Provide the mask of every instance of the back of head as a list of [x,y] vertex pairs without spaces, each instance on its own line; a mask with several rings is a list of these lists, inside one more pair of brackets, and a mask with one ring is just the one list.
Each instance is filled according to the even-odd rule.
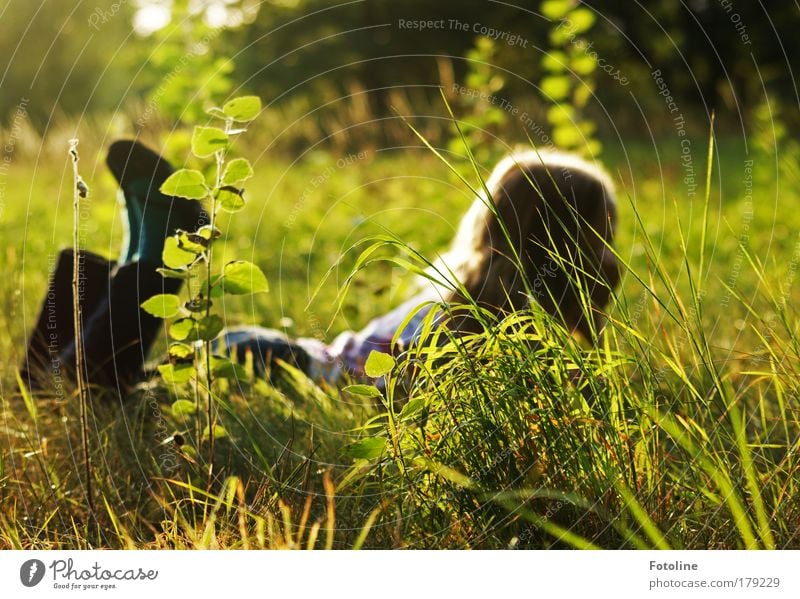
[[[496,312],[509,312],[526,307],[532,298],[538,301],[548,312],[562,320],[566,327],[592,340],[602,324],[601,312],[619,278],[617,261],[608,247],[612,243],[616,216],[613,185],[603,171],[579,157],[563,153],[525,151],[512,154],[498,164],[486,183],[492,202],[478,198],[463,219],[451,249],[443,259],[463,285],[468,295],[482,306]],[[477,323],[466,318],[456,324],[461,329],[476,330]],[[454,301],[464,300],[456,295]]]

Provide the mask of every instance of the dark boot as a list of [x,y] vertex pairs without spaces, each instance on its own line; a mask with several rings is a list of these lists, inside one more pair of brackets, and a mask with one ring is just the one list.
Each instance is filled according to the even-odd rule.
[[174,198],[160,193],[160,186],[174,171],[170,164],[162,157],[148,148],[133,140],[120,140],[110,146],[107,158],[107,164],[123,192],[128,225],[128,239],[122,262],[141,261],[160,262],[164,240],[178,229],[194,232],[199,227],[210,223],[210,219],[198,201]]
[[[154,295],[164,293],[177,293],[181,285],[181,280],[164,278],[155,269],[161,265],[149,263],[136,262],[120,266],[113,274],[109,281],[107,297],[97,307],[84,326],[84,351],[87,381],[92,384],[116,390],[122,395],[141,377],[144,363],[163,321],[150,315],[140,308],[140,304]],[[73,343],[62,356],[63,363],[75,364],[75,349]]]
[[[72,286],[73,268],[73,249],[65,249],[60,252],[55,267],[52,273],[45,298],[42,303],[37,323],[29,338],[26,356],[21,369],[22,380],[33,390],[46,388],[53,377],[61,375],[61,364],[58,357],[65,349],[74,345],[73,292]],[[96,309],[107,293],[110,275],[115,263],[90,252],[80,250],[79,257],[81,269],[79,277],[79,297],[84,320]]]

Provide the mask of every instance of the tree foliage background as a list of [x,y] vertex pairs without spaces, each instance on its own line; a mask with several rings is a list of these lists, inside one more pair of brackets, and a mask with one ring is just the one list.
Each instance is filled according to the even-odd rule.
[[[0,11],[0,74],[0,121],[8,121],[20,99],[26,97],[28,114],[40,133],[58,116],[95,116],[123,112],[135,129],[156,114],[168,119],[196,120],[198,111],[183,111],[188,96],[201,109],[204,102],[222,99],[239,86],[262,97],[273,109],[294,102],[312,109],[347,95],[370,117],[377,118],[410,108],[422,112],[439,98],[438,88],[449,79],[460,83],[476,65],[469,53],[478,45],[481,30],[519,36],[519,44],[497,39],[488,57],[490,71],[501,80],[502,97],[533,113],[542,102],[536,86],[544,75],[543,58],[549,51],[548,32],[553,25],[536,3],[449,0],[396,2],[385,0],[273,0],[265,3],[248,0],[161,0],[76,2],[7,0]],[[589,0],[579,3],[595,13],[595,24],[583,36],[600,58],[625,75],[630,84],[624,86],[600,73],[588,107],[604,136],[636,116],[637,106],[646,113],[663,105],[650,73],[660,69],[682,111],[702,116],[716,110],[718,122],[739,126],[751,119],[754,109],[766,101],[796,107],[798,96],[794,69],[800,49],[793,39],[800,21],[797,2],[765,3],[761,1],[703,0],[624,2]],[[172,11],[169,25],[146,35],[133,27],[144,9]],[[402,26],[403,21],[435,21],[444,26],[423,28]],[[648,118],[651,127],[668,126],[669,118]],[[796,109],[784,116],[796,125]],[[323,118],[314,111],[308,118]]]

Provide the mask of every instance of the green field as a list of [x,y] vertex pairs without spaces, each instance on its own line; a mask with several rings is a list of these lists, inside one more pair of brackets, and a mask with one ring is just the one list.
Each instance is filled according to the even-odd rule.
[[[46,285],[49,262],[72,238],[69,166],[52,140],[45,155],[17,158],[3,174],[2,327],[0,377],[2,405],[0,480],[0,548],[193,548],[418,547],[437,548],[656,547],[691,548],[800,547],[799,438],[800,342],[797,313],[800,232],[799,147],[785,142],[777,149],[766,135],[750,139],[748,156],[739,140],[722,136],[716,141],[710,190],[706,193],[708,139],[695,136],[691,151],[694,182],[687,183],[678,137],[605,146],[603,161],[618,186],[619,222],[616,248],[626,267],[602,348],[591,351],[536,311],[496,322],[485,334],[418,355],[422,367],[406,403],[390,396],[388,409],[365,397],[315,385],[289,370],[275,388],[256,378],[218,383],[221,417],[229,436],[217,442],[217,481],[208,489],[204,469],[205,445],[194,451],[194,420],[171,415],[172,391],[154,381],[123,402],[95,400],[90,429],[96,513],[87,512],[80,463],[80,428],[75,398],[23,397],[14,379]],[[445,248],[472,194],[429,150],[421,146],[339,155],[319,150],[291,159],[263,154],[253,144],[241,151],[253,161],[257,175],[248,185],[248,206],[220,226],[225,233],[215,252],[256,262],[270,279],[270,293],[227,301],[223,308],[227,324],[285,325],[289,334],[333,338],[339,331],[360,327],[411,293],[415,276],[385,262],[356,275],[337,314],[338,295],[358,256],[357,241],[389,232],[429,259]],[[83,239],[87,248],[113,257],[122,234],[112,179],[102,165],[103,141],[82,142],[82,173],[92,189]],[[180,465],[166,472],[160,456],[167,451]],[[453,156],[455,163],[475,182],[466,158]],[[179,450],[171,440],[174,432],[187,438]],[[570,371],[583,372],[576,386]]]

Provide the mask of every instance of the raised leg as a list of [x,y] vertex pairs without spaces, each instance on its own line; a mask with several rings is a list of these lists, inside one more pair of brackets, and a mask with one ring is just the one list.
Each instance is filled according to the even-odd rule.
[[[32,389],[39,389],[47,386],[49,380],[62,374],[62,363],[59,355],[74,344],[73,295],[72,281],[74,259],[72,249],[65,249],[59,253],[36,324],[29,338],[26,355],[21,370],[23,381]],[[84,315],[90,315],[106,297],[110,276],[116,263],[89,252],[82,250],[79,254],[81,277],[79,281],[79,292],[80,304]]]

